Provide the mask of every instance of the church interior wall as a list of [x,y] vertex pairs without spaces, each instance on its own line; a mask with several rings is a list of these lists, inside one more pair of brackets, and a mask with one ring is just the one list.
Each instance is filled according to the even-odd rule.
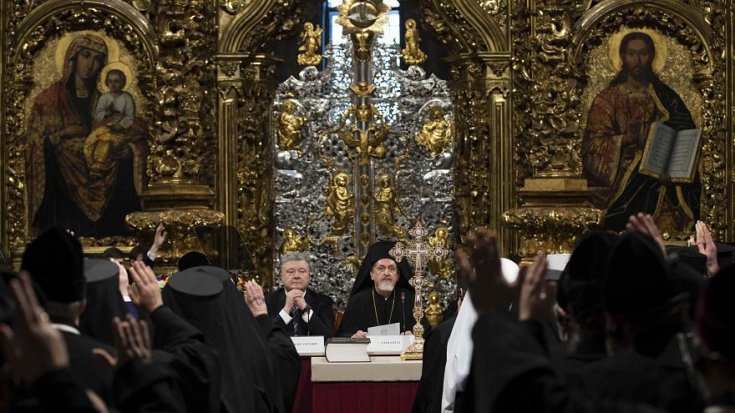
[[[4,256],[17,258],[37,230],[36,204],[45,205],[52,182],[29,165],[43,153],[28,154],[30,143],[30,121],[46,125],[47,136],[62,131],[63,119],[39,120],[40,110],[49,99],[66,99],[62,88],[54,98],[47,90],[64,78],[64,53],[82,32],[104,41],[105,62],[93,75],[99,78],[105,65],[125,66],[129,83],[126,89],[135,103],[138,121],[148,134],[132,134],[143,145],[112,146],[122,153],[104,159],[115,179],[132,179],[140,208],[126,216],[127,233],[108,233],[93,226],[82,236],[86,251],[93,254],[113,245],[127,249],[150,239],[159,221],[170,227],[171,242],[160,258],[171,267],[179,255],[199,245],[192,228],[202,225],[228,225],[238,229],[253,261],[251,271],[266,284],[272,284],[278,234],[273,219],[274,150],[273,107],[277,86],[303,68],[296,63],[298,41],[304,22],[320,22],[320,1],[143,0],[77,1],[50,0],[30,2],[1,2],[3,42],[0,55],[3,65],[0,108],[2,157],[1,245]],[[733,142],[733,5],[721,0],[687,2],[670,0],[569,2],[562,0],[406,0],[405,16],[416,19],[429,60],[423,68],[448,82],[453,118],[457,228],[453,236],[483,225],[498,230],[502,253],[522,260],[538,251],[569,252],[580,234],[605,222],[606,210],[614,201],[621,177],[606,187],[591,177],[595,159],[586,156],[588,122],[594,102],[621,69],[615,50],[625,33],[648,32],[662,57],[653,67],[661,81],[683,101],[702,137],[697,162],[700,192],[692,191],[695,209],[676,202],[655,210],[676,223],[667,234],[673,243],[682,237],[692,217],[706,221],[716,239],[729,242],[734,237],[732,176]],[[77,203],[88,191],[74,186],[70,199]],[[73,179],[64,174],[66,185],[94,182],[90,177]],[[92,206],[79,212],[95,223]],[[93,93],[101,94],[106,86],[103,78]],[[101,188],[102,198],[116,199]],[[81,146],[68,153],[84,154]],[[88,133],[99,128],[90,123]],[[104,135],[114,142],[115,133]]]

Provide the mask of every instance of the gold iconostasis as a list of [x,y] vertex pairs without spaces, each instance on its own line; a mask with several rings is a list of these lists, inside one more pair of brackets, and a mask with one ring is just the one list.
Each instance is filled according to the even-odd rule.
[[[733,11],[730,2],[714,1],[408,0],[400,1],[401,44],[384,47],[380,41],[390,7],[377,0],[343,0],[334,28],[326,30],[322,1],[274,0],[215,1],[195,0],[52,0],[28,2],[5,1],[0,4],[3,66],[0,107],[2,122],[2,253],[17,260],[27,242],[43,228],[54,224],[74,229],[89,254],[114,246],[125,249],[150,240],[159,221],[165,224],[171,237],[158,262],[171,267],[183,252],[203,248],[200,228],[228,227],[238,229],[231,239],[249,252],[249,272],[271,285],[279,252],[308,248],[347,283],[371,241],[402,238],[418,220],[427,226],[434,244],[453,249],[462,233],[481,225],[497,229],[504,255],[523,259],[538,251],[568,252],[585,229],[601,228],[622,231],[626,217],[637,210],[652,213],[669,242],[686,239],[697,219],[707,223],[719,241],[733,239],[733,50]],[[454,289],[452,256],[445,262],[430,263],[429,271],[446,292]],[[327,46],[327,31],[344,30],[345,46]],[[346,287],[323,281],[339,301]]]

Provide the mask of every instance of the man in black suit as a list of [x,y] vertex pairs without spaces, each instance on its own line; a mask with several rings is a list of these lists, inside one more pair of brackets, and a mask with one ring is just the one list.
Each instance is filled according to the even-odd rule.
[[293,252],[285,255],[281,258],[281,279],[284,287],[266,295],[265,299],[269,314],[277,325],[283,326],[291,336],[312,335],[323,336],[328,339],[334,335],[334,314],[332,300],[327,296],[308,288],[310,277],[310,266],[308,258],[305,254]]

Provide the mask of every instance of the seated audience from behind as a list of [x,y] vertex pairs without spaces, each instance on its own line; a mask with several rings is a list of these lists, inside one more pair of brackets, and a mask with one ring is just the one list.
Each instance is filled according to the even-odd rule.
[[264,296],[269,316],[291,336],[314,335],[329,338],[334,335],[334,312],[331,298],[314,290],[309,287],[311,267],[307,255],[300,253],[292,252],[281,257],[280,274],[283,287]]

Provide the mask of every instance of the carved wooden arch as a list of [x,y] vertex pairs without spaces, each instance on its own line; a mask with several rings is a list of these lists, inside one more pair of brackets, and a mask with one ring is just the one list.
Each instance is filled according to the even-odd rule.
[[[25,44],[27,39],[41,23],[59,13],[68,10],[79,8],[98,8],[109,12],[119,17],[125,22],[131,25],[138,35],[138,39],[142,44],[148,58],[146,63],[151,68],[155,66],[156,57],[158,53],[157,48],[153,41],[156,37],[155,30],[146,17],[131,5],[119,0],[88,0],[80,4],[66,0],[52,0],[33,9],[18,25],[16,47],[21,48]],[[18,49],[13,54],[18,57]]]
[[584,46],[584,42],[590,33],[597,25],[601,21],[610,14],[625,8],[643,7],[657,9],[663,12],[669,13],[681,19],[695,30],[706,49],[709,65],[711,71],[714,59],[712,55],[713,33],[711,28],[702,15],[693,7],[682,2],[667,0],[617,0],[609,2],[603,2],[595,6],[578,21],[575,28],[575,35],[572,40],[574,47],[572,55],[574,61],[578,61],[579,54]]
[[[267,22],[265,17],[270,13],[276,13],[276,9],[282,2],[277,3],[275,0],[259,0],[253,2],[236,16],[224,31],[220,39],[218,50],[219,54],[236,53],[246,48],[250,52],[256,52],[251,48],[260,46],[261,39],[265,39],[277,26],[280,22],[275,18],[271,19]],[[253,33],[258,26],[263,25],[266,28],[259,33]]]
[[482,40],[486,51],[493,52],[505,52],[509,51],[509,44],[506,34],[488,12],[481,7],[479,2],[475,0],[455,0],[453,3],[460,12],[475,30]]
[[440,0],[418,0],[424,25],[431,29],[431,33],[442,42],[449,45],[458,53],[495,52],[509,52],[509,43],[506,33],[494,19],[492,15],[483,9],[476,0],[456,0],[452,1]]

